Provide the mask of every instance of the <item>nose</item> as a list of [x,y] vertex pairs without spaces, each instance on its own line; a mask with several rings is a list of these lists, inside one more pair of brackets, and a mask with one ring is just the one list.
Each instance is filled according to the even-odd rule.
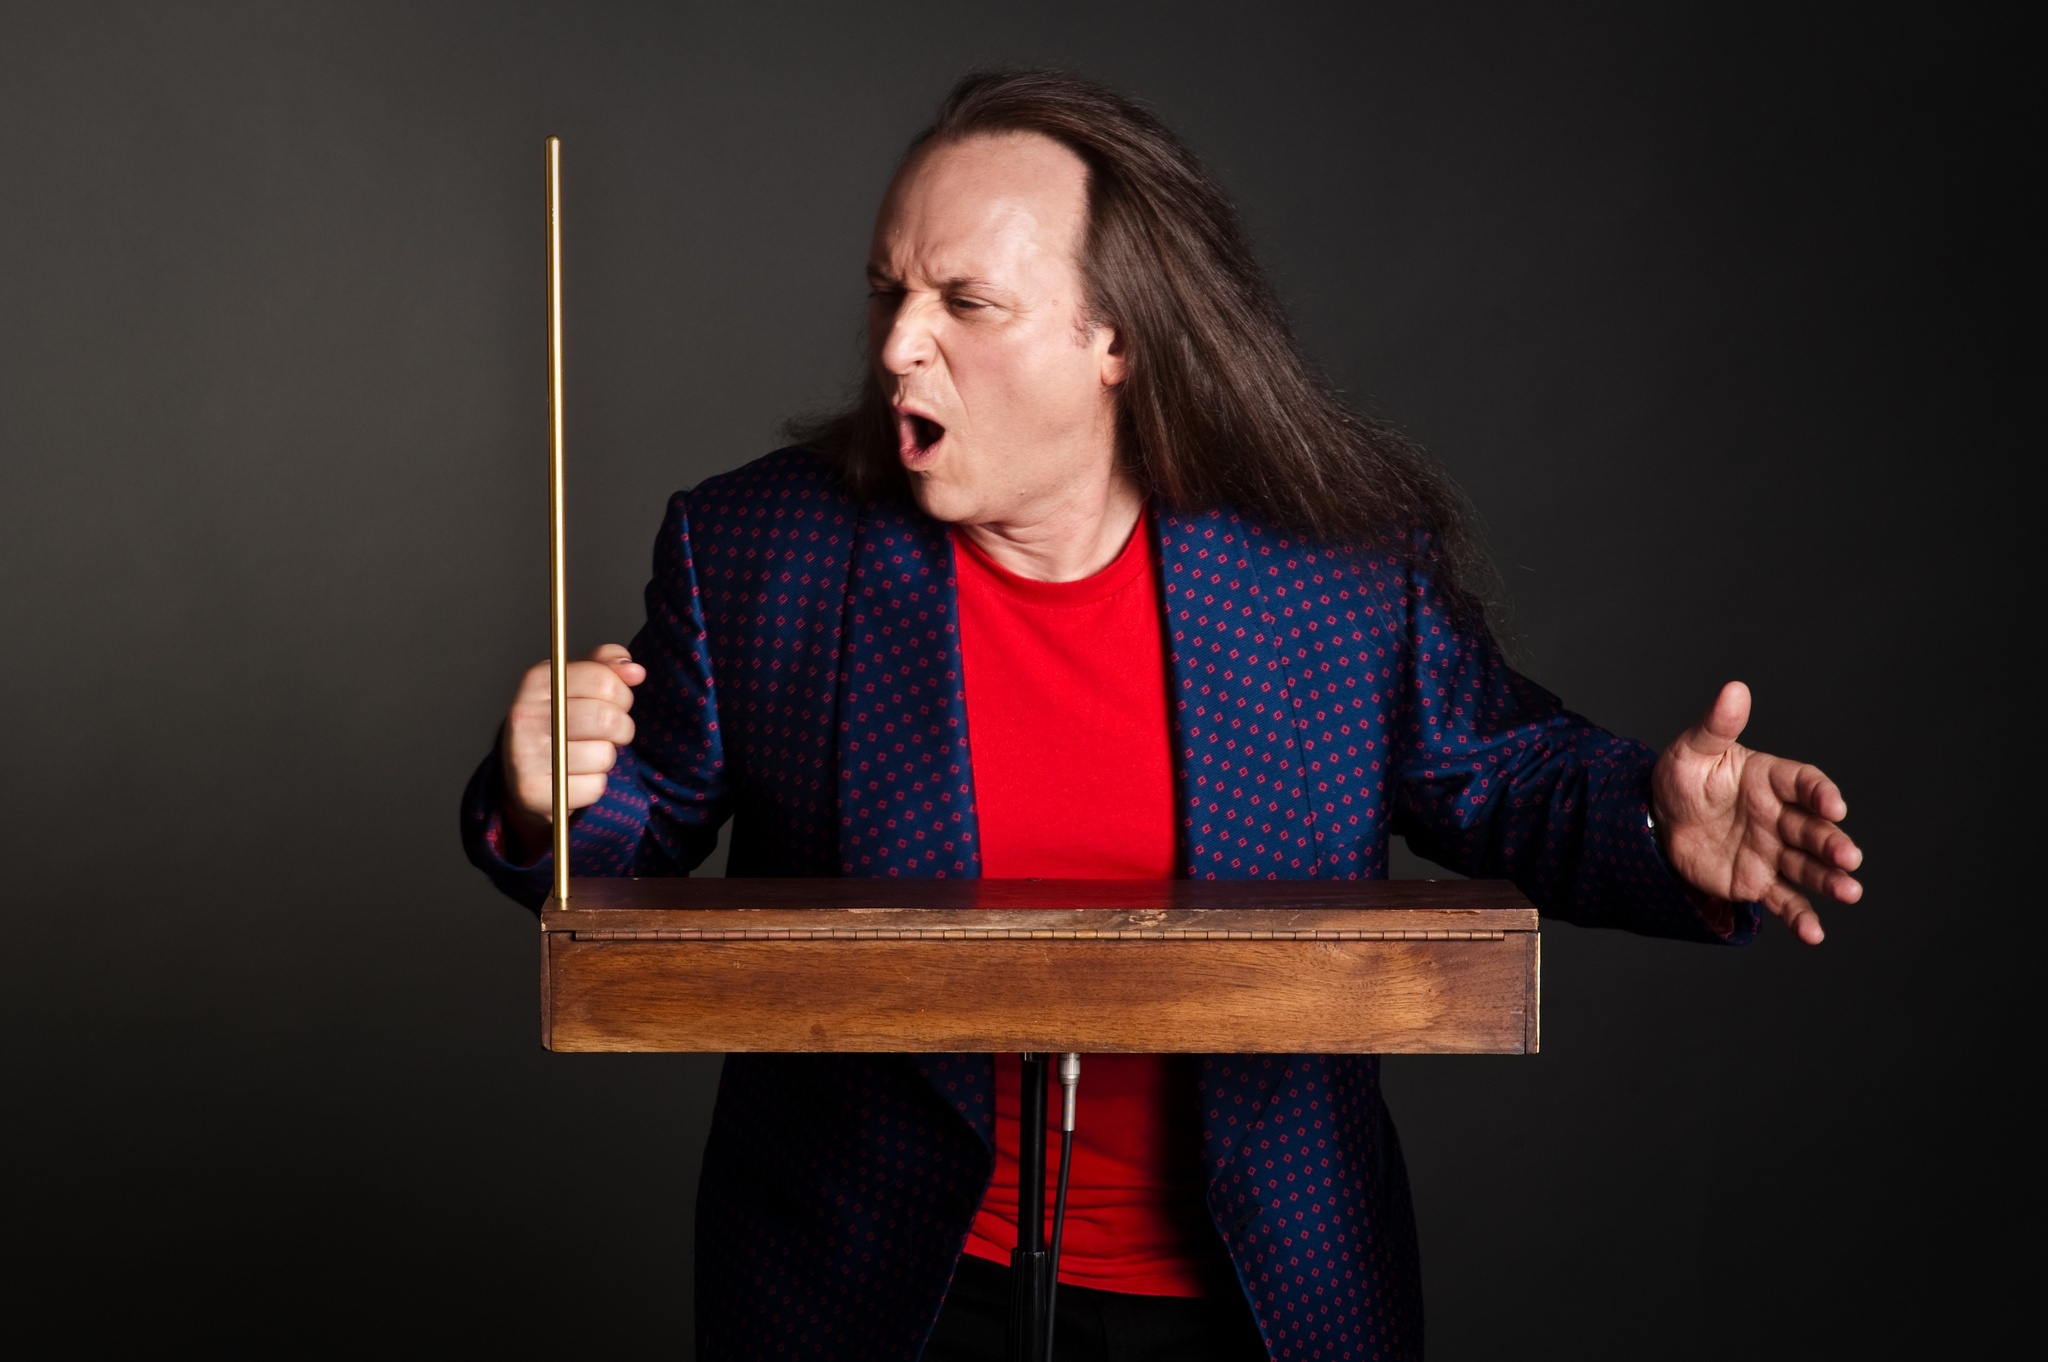
[[889,374],[906,376],[929,364],[935,356],[935,345],[931,323],[934,313],[932,304],[911,293],[896,298],[893,313],[885,313],[879,307],[875,321],[876,329],[881,332],[875,351],[878,363]]

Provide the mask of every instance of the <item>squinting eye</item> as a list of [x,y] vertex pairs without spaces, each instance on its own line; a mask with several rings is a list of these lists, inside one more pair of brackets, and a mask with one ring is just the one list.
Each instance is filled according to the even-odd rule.
[[979,310],[987,305],[975,300],[963,298],[948,299],[948,305],[956,310],[964,311]]

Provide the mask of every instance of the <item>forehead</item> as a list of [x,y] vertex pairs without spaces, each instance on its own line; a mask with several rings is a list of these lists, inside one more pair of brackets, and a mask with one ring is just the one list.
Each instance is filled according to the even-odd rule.
[[923,149],[904,165],[891,184],[877,218],[873,249],[876,265],[935,278],[986,275],[996,271],[1071,262],[1080,243],[1087,216],[1087,170],[1074,152],[1046,137],[1029,133],[978,137]]

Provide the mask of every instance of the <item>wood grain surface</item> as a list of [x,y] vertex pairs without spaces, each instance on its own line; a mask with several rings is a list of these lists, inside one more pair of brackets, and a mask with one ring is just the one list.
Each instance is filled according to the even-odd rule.
[[543,912],[543,1039],[552,1049],[576,1051],[1010,1051],[1295,1053],[1517,1053],[1537,1048],[1537,914],[1511,886],[1488,882],[1266,882],[746,880],[577,880],[566,911],[550,900]]

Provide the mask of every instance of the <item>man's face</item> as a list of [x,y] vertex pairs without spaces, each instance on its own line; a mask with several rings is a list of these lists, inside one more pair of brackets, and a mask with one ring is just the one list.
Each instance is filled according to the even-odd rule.
[[900,456],[920,507],[938,520],[971,524],[1025,524],[1054,514],[1075,495],[1107,485],[1115,454],[1114,385],[1124,377],[1113,330],[1089,326],[1077,257],[1087,220],[1086,167],[1074,153],[1045,137],[1024,134],[978,138],[926,150],[905,166],[891,186],[878,217],[870,261],[870,341],[878,378],[896,411]]

